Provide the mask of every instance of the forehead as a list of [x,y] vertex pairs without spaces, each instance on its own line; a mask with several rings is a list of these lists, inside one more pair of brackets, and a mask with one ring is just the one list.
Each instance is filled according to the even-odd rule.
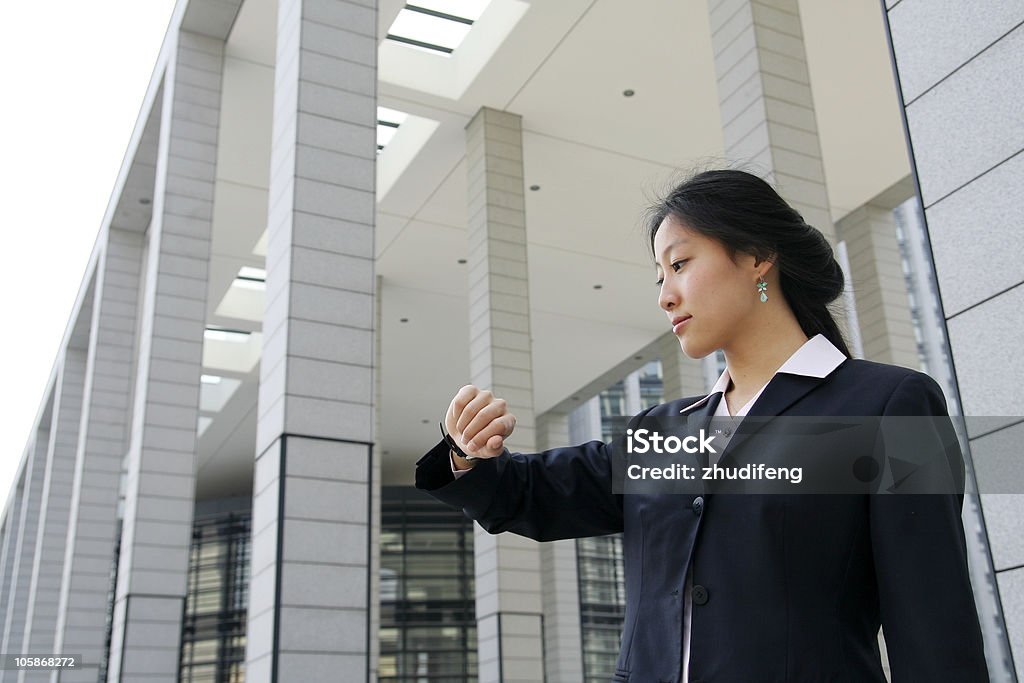
[[705,246],[709,239],[685,225],[676,218],[670,215],[663,220],[656,233],[653,244],[656,262],[664,259],[669,251],[677,247],[685,247],[689,248]]

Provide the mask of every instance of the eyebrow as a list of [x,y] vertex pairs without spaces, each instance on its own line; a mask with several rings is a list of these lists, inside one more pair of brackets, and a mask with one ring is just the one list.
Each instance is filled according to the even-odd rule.
[[[671,243],[664,249],[662,253],[662,258],[674,248],[679,245],[688,243],[690,241],[684,237],[678,239]],[[660,267],[660,262],[655,262],[656,267]]]

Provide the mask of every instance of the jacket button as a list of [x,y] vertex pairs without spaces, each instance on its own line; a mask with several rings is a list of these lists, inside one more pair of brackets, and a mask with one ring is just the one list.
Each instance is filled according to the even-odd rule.
[[699,517],[702,513],[704,502],[702,497],[698,496],[694,500],[692,505],[694,514]]
[[695,605],[703,605],[707,603],[709,597],[707,589],[701,585],[694,585],[692,592],[692,599]]

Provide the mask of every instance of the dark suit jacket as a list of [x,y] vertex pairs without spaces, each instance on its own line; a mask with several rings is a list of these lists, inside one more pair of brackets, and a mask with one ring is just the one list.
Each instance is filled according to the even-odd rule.
[[[883,683],[884,679],[876,638],[882,624],[894,683],[980,683],[988,680],[982,638],[968,574],[960,495],[813,495],[789,494],[617,495],[612,492],[612,448],[597,440],[585,444],[536,454],[506,454],[480,463],[456,481],[443,441],[417,463],[416,486],[463,511],[492,534],[508,531],[541,541],[623,532],[627,606],[615,681],[680,681],[685,576],[692,563],[693,596],[689,683]],[[944,397],[935,381],[920,372],[862,360],[846,360],[824,379],[778,373],[749,412],[749,416],[888,416],[947,415]],[[690,397],[653,407],[646,414],[672,416],[701,397]],[[718,402],[712,399],[690,412],[712,416]]]

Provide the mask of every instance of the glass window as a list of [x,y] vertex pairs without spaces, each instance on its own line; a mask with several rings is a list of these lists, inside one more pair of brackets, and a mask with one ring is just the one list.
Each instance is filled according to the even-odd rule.
[[463,683],[477,680],[473,532],[472,523],[460,513],[409,487],[382,487],[380,652],[379,681],[398,683],[432,681]]
[[236,512],[199,518],[194,521],[181,652],[180,682],[239,683],[244,680],[245,642],[250,550],[250,528],[251,516],[249,512]]

